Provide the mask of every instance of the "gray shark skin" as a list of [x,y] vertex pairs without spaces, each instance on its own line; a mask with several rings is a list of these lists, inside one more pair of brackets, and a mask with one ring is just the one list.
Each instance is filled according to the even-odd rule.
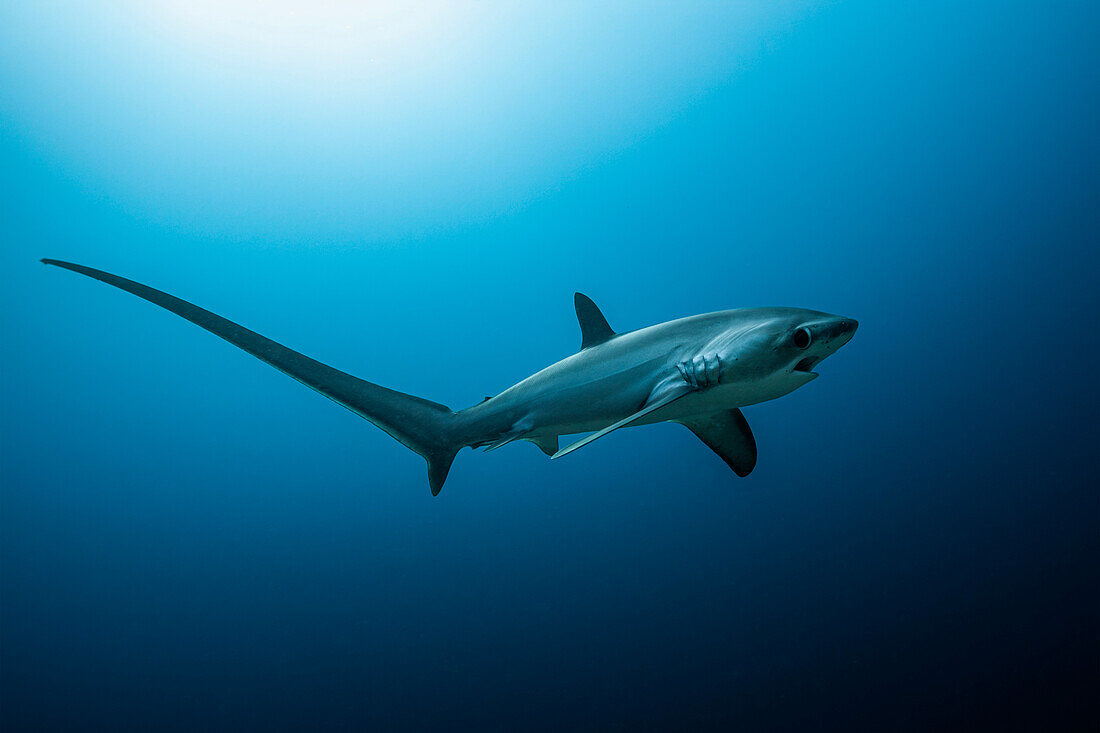
[[[581,350],[474,406],[459,411],[359,379],[314,360],[188,302],[136,282],[95,269],[47,258],[42,262],[77,272],[130,292],[201,326],[368,420],[426,459],[431,494],[439,494],[456,453],[463,447],[495,449],[517,440],[531,441],[553,458],[561,457],[619,428],[669,421],[685,425],[742,477],[754,470],[757,453],[754,437],[739,408],[785,396],[819,376],[811,369],[850,340],[859,324],[855,320],[810,310],[782,307],[736,309],[688,317],[628,332],[615,333],[594,303],[584,295],[575,293],[575,306],[582,333]],[[567,448],[559,449],[558,436],[592,432]]]

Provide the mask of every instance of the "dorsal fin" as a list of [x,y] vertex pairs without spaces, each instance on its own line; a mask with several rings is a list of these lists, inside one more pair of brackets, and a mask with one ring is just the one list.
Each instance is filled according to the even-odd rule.
[[582,293],[576,292],[575,297],[575,305],[576,313],[582,334],[581,350],[604,342],[616,335],[599,309],[593,301]]

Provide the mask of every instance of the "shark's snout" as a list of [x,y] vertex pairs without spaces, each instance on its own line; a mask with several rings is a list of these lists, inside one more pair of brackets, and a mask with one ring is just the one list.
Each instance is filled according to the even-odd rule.
[[837,342],[837,348],[851,339],[858,328],[859,324],[855,319],[847,318],[840,318],[834,328],[835,334],[833,337]]
[[840,317],[832,317],[803,325],[794,332],[793,343],[802,353],[791,368],[795,372],[814,374],[812,369],[823,360],[835,352],[852,338],[859,325],[855,319]]
[[816,333],[816,341],[820,344],[823,351],[821,355],[823,359],[841,347],[856,335],[856,330],[859,326],[859,321],[854,318],[844,318],[836,317],[814,325],[813,329]]
[[855,319],[840,317],[836,317],[806,326],[814,335],[813,341],[830,354],[851,339],[858,327],[858,323]]

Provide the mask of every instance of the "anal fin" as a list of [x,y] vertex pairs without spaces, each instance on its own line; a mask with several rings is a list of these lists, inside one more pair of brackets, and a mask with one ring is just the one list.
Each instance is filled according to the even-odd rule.
[[490,452],[510,443],[522,437],[522,433],[512,433],[502,437],[494,442],[484,447],[484,452]]

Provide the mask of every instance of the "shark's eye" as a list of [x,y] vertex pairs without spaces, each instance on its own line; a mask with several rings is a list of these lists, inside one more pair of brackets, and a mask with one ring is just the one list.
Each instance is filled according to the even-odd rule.
[[793,342],[796,347],[800,349],[805,349],[812,343],[812,337],[811,333],[807,328],[803,327],[796,330],[793,335]]

